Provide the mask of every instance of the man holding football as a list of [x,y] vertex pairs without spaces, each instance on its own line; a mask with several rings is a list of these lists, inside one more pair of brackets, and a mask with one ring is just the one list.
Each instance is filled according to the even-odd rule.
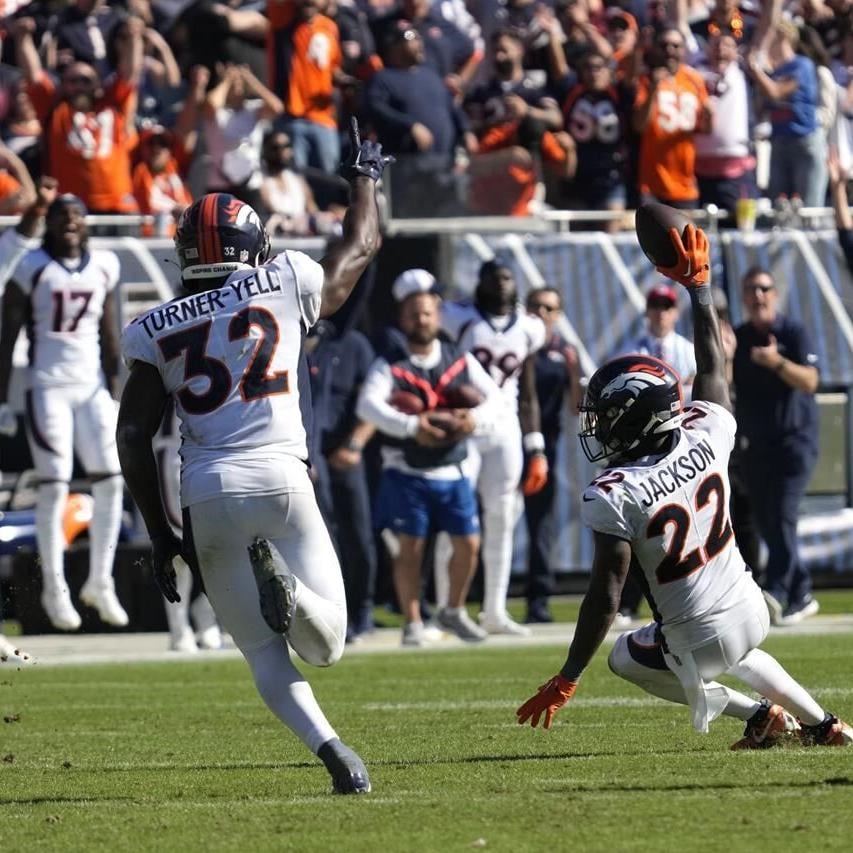
[[[731,414],[724,352],[710,288],[708,242],[703,232],[689,223],[680,234],[678,227],[667,230],[677,256],[676,265],[658,271],[688,288],[692,304],[697,368],[691,404],[684,408],[680,379],[668,365],[648,355],[623,356],[603,365],[590,380],[582,409],[580,440],[588,458],[608,464],[583,493],[583,516],[596,537],[592,574],[567,659],[560,671],[516,711],[518,722],[550,727],[555,712],[573,697],[583,672],[610,629],[633,552],[655,621],[618,639],[607,660],[613,672],[658,697],[690,706],[694,728],[704,732],[720,713],[745,721],[745,733],[732,749],[767,748],[798,737],[806,745],[848,746],[853,743],[853,729],[823,708],[770,655],[758,648],[768,633],[770,621],[766,603],[738,551],[729,518],[728,462],[735,440],[736,424]],[[724,674],[735,676],[764,697],[757,701],[714,680]]]

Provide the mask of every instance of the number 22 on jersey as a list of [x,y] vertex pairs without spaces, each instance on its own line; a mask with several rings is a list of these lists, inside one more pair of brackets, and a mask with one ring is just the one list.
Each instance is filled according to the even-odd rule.
[[[184,383],[201,375],[209,380],[209,386],[204,393],[196,393],[185,385],[175,394],[186,412],[196,415],[212,412],[226,401],[232,390],[231,372],[224,362],[206,354],[212,321],[208,320],[161,338],[158,342],[165,360],[169,361],[185,353]],[[248,338],[253,327],[259,329],[260,335],[239,382],[241,397],[244,403],[275,394],[286,394],[290,392],[288,370],[270,373],[269,369],[279,342],[279,327],[273,314],[265,308],[250,305],[233,316],[228,327],[228,339],[232,342]]]

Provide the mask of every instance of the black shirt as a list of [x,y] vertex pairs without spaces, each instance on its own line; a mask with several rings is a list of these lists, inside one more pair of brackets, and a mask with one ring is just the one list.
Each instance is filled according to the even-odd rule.
[[[766,346],[769,342],[768,335],[759,331],[749,322],[736,328],[737,347],[733,365],[733,375],[736,392],[736,417],[740,435],[749,440],[750,452],[759,452],[763,449],[775,450],[782,446],[816,451],[818,439],[818,412],[814,395],[793,389],[771,370],[756,364],[750,359],[750,349],[755,346]],[[776,338],[780,355],[797,364],[818,367],[818,359],[805,328],[793,319],[778,315],[769,332]]]
[[571,385],[570,362],[577,357],[563,338],[555,333],[535,355],[535,380],[537,396],[540,408],[541,429],[547,445],[556,444],[559,435],[561,423],[561,416],[566,396]]

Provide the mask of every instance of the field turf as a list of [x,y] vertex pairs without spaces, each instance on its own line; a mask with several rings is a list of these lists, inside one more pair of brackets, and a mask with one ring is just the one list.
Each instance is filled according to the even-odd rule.
[[[686,710],[655,700],[611,675],[600,653],[572,703],[561,711],[551,732],[515,725],[514,709],[561,664],[565,646],[492,649],[487,646],[462,650],[350,655],[330,671],[305,667],[320,701],[342,738],[360,751],[370,767],[374,791],[364,798],[331,797],[326,771],[265,709],[240,661],[0,670],[0,834],[1,851],[382,851],[723,851],[850,850],[853,837],[853,750],[796,748],[732,753],[727,747],[741,735],[742,723],[724,717],[706,737],[691,731]],[[838,715],[853,719],[850,635],[771,637],[764,646]]]

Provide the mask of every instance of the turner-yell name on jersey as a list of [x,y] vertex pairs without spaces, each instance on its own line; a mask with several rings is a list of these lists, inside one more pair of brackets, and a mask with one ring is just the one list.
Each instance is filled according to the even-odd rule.
[[[211,314],[218,310],[225,310],[228,301],[233,297],[239,302],[251,298],[281,292],[281,284],[265,270],[260,269],[245,278],[227,283],[225,287],[215,290],[206,291],[163,306],[149,313],[139,320],[149,338],[154,338],[156,334],[165,328],[170,327]],[[225,273],[230,272],[232,267],[225,267]]]

